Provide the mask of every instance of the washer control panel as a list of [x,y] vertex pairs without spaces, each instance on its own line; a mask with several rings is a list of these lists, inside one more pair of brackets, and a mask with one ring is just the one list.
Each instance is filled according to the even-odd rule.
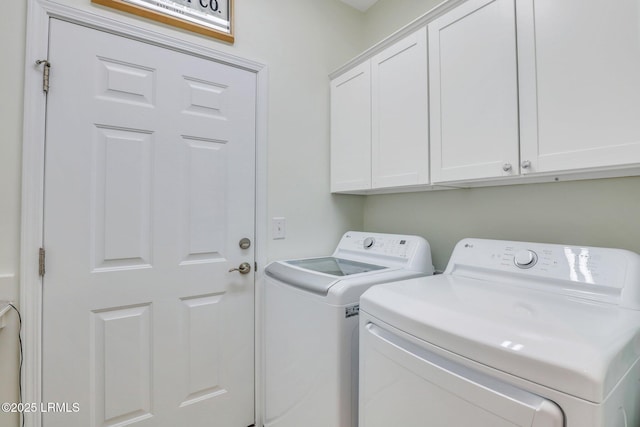
[[358,236],[350,235],[350,238],[343,239],[338,249],[355,251],[359,251],[364,254],[379,255],[387,255],[396,257],[407,258],[412,256],[415,247],[419,244],[419,240],[414,236],[379,235],[368,235]]
[[350,259],[368,263],[383,265],[389,267],[399,267],[421,271],[426,270],[433,272],[430,247],[429,243],[423,237],[412,235],[401,235],[350,231],[343,235],[333,255],[334,257]]

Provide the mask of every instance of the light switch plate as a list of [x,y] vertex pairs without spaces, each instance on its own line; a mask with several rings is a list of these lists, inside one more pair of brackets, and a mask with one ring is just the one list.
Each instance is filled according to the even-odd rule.
[[272,220],[272,237],[274,240],[279,239],[285,239],[286,235],[286,219],[283,217],[273,217]]

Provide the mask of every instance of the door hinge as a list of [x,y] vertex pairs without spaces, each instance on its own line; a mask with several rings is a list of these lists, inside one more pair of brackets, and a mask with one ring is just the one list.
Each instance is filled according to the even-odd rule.
[[43,248],[39,248],[39,274],[42,278],[45,274],[45,249]]
[[37,60],[35,64],[39,65],[43,64],[43,91],[48,94],[49,89],[50,71],[51,65],[49,61],[47,60]]

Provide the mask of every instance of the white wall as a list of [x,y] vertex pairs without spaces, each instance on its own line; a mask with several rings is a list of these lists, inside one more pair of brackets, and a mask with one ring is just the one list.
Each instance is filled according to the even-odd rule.
[[[0,37],[3,41],[0,45],[0,93],[2,100],[0,104],[0,300],[19,301],[17,276],[19,259],[21,181],[20,176],[23,101],[22,96],[25,37],[26,2],[21,1],[3,2],[0,17]],[[0,331],[0,402],[16,402],[18,398],[18,323],[16,314],[12,312],[8,315],[8,325]],[[17,426],[18,420],[17,414],[6,414],[0,411],[0,426]]]
[[442,0],[379,0],[375,5],[368,10],[366,14],[363,35],[366,47],[373,45],[427,12],[437,5],[444,1]]
[[[348,229],[362,229],[363,199],[356,196],[331,196],[329,188],[329,73],[365,48],[362,38],[364,18],[361,13],[335,0],[235,0],[235,44],[231,45],[91,4],[89,0],[58,0],[58,2],[188,40],[212,48],[268,64],[269,76],[268,143],[268,217],[283,216],[287,218],[287,239],[268,241],[269,260],[325,254],[332,250],[341,234]],[[20,203],[22,97],[26,24],[26,5],[29,0],[3,1],[0,17],[0,35],[3,41],[0,48],[0,92],[3,98],[0,107],[0,299],[19,300],[17,278],[2,278],[3,275],[17,275],[19,269]],[[0,332],[0,402],[16,402],[18,357],[17,323],[12,313],[8,327]],[[0,412],[0,425],[9,427],[18,425],[18,417]]]
[[[436,269],[444,269],[455,243],[463,237],[475,237],[625,248],[640,253],[640,177],[511,186],[389,195],[366,196],[364,213],[364,229],[382,232],[413,233],[421,235],[430,241]],[[365,26],[365,45],[371,46],[432,8],[439,1],[427,0],[380,0],[367,12]]]
[[431,243],[435,267],[440,270],[444,269],[455,243],[465,237],[471,237],[624,248],[640,253],[638,234],[640,227],[640,177],[608,179],[509,186],[377,196],[368,196],[365,205],[365,228],[387,232],[398,232],[422,235]]

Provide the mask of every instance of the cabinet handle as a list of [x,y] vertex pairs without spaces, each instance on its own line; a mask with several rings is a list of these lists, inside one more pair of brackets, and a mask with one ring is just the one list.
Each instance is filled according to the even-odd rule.
[[512,169],[512,165],[509,163],[505,163],[502,168],[504,172],[510,172]]
[[531,166],[531,161],[527,160],[523,161],[522,160],[521,167],[524,169],[529,169]]

